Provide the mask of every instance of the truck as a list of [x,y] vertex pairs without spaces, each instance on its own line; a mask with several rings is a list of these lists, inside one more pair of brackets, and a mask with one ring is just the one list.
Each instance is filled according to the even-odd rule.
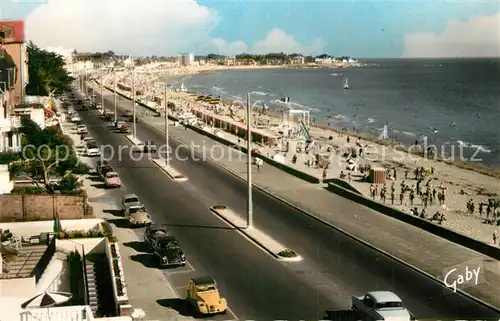
[[415,319],[411,313],[404,306],[401,298],[392,292],[386,291],[375,291],[366,293],[364,296],[352,296],[352,309],[364,319],[362,320],[371,321],[379,320],[386,321],[411,321]]

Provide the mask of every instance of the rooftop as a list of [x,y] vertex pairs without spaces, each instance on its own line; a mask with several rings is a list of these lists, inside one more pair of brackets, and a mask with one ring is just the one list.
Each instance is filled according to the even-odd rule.
[[3,260],[4,258],[3,267],[3,273],[0,274],[0,279],[23,278],[34,276],[33,275],[35,268],[38,263],[47,249],[47,245],[26,245],[21,247],[18,251],[13,251],[6,247],[2,246],[0,249]]
[[211,285],[216,283],[212,276],[204,276],[202,277],[193,278],[192,280],[195,285]]

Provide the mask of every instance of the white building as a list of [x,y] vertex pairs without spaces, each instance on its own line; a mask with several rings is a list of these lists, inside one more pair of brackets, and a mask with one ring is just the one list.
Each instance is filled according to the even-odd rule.
[[194,64],[194,55],[190,53],[183,53],[178,56],[178,61],[180,66],[189,66]]
[[13,150],[19,150],[21,145],[21,141],[20,134],[16,133],[16,129],[20,128],[21,124],[20,117],[12,115],[8,107],[7,109],[10,91],[0,91],[0,152],[5,152]]

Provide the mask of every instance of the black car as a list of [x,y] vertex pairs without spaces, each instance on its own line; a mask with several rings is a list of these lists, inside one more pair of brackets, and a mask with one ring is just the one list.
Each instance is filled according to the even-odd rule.
[[112,167],[108,165],[103,165],[105,166],[101,166],[99,171],[98,172],[102,179],[104,179],[105,178],[107,173],[113,171],[113,169]]
[[145,231],[144,234],[144,241],[149,249],[153,249],[154,241],[158,236],[167,235],[167,230],[164,225],[152,224],[154,225],[147,226]]
[[175,237],[166,235],[160,235],[155,238],[153,248],[153,255],[158,259],[160,266],[164,267],[177,266],[186,266],[186,258],[184,253],[178,241]]
[[157,149],[156,145],[154,141],[146,141],[146,143],[144,145],[144,151],[145,153],[152,152],[154,152],[153,153],[157,151]]

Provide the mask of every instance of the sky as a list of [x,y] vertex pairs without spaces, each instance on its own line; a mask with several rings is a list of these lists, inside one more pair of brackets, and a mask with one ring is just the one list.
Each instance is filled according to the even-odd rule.
[[361,58],[434,57],[500,57],[500,0],[457,0],[453,1],[427,0],[395,0],[391,1],[379,0],[312,0],[245,0],[141,0],[14,0],[0,2],[2,18],[7,19],[25,19],[27,38],[42,47],[62,47],[83,52],[112,50],[116,53],[137,56],[171,56],[185,51],[198,55],[212,53],[222,54],[283,52],[316,55],[325,53],[335,56],[348,56]]

